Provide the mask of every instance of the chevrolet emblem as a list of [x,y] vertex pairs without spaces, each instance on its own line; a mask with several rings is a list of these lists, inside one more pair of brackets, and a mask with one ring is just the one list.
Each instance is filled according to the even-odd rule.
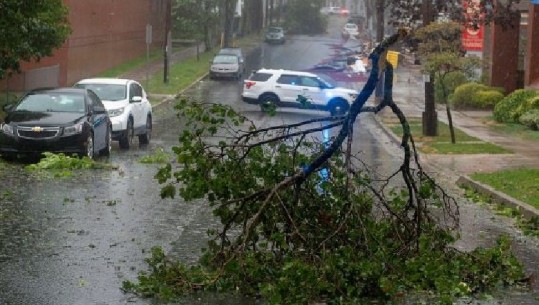
[[44,129],[42,127],[36,126],[34,127],[32,127],[32,131],[35,132],[42,132]]

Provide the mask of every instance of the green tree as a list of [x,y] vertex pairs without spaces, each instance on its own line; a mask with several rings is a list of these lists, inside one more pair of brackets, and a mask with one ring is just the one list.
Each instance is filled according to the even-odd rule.
[[323,5],[324,1],[320,0],[290,0],[287,4],[285,19],[285,26],[290,33],[303,34],[319,34],[325,32],[327,25],[327,21],[320,12],[320,10]]
[[[476,57],[464,57],[461,46],[461,25],[455,22],[435,22],[418,30],[415,36],[420,40],[418,52],[424,58],[423,65],[423,70],[434,77],[442,92],[442,98],[446,101],[450,93],[448,89],[447,78],[451,73],[460,72],[472,79],[475,72],[481,65],[481,60]],[[450,103],[445,103],[452,143],[456,143],[455,135],[451,112]]]
[[172,16],[173,23],[172,26],[173,36],[178,38],[187,39],[194,39],[198,41],[204,41],[207,48],[211,49],[218,34],[219,24],[219,9],[218,11],[219,0],[177,0],[173,1]]
[[0,79],[6,76],[6,73],[18,72],[20,69],[20,61],[26,61],[39,60],[44,57],[52,55],[53,50],[61,46],[65,41],[70,33],[70,27],[68,23],[68,10],[63,4],[62,0],[37,0],[33,1],[0,1]]

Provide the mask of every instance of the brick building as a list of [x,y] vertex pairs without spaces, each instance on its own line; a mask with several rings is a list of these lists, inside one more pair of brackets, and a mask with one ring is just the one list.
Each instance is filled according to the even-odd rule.
[[90,77],[146,53],[146,24],[152,25],[152,48],[159,48],[163,46],[166,11],[166,0],[62,0],[69,10],[69,20],[72,29],[72,33],[64,45],[55,51],[53,56],[42,59],[38,62],[21,63],[22,73],[0,81],[0,90],[19,91],[26,91],[37,87],[56,86],[69,86],[81,78]]
[[516,5],[522,14],[514,16],[513,23],[521,26],[505,27],[496,24],[492,24],[486,28],[483,56],[487,61],[487,76],[490,85],[504,88],[506,93],[510,93],[519,88],[539,88],[539,4],[535,4],[526,1]]

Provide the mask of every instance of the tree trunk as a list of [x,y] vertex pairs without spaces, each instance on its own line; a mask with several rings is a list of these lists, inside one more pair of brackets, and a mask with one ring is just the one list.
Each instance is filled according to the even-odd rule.
[[377,42],[381,42],[383,40],[385,32],[384,8],[385,4],[385,0],[376,0],[376,38]]
[[224,25],[223,27],[224,31],[223,36],[223,47],[232,47],[233,45],[233,32],[234,10],[234,0],[225,0],[224,7]]
[[456,142],[455,134],[454,129],[450,107],[448,99],[448,95],[447,89],[445,85],[445,78],[447,74],[442,74],[444,75],[439,76],[438,80],[440,81],[440,84],[444,101],[446,104],[446,111],[448,119],[448,123],[450,131],[451,138],[452,144],[455,144]]
[[449,103],[446,103],[446,111],[448,119],[449,128],[450,130],[451,140],[452,144],[455,144],[456,142],[455,134],[453,125],[451,112],[450,110]]
[[269,6],[270,4],[269,11],[269,24],[267,25],[271,25],[273,24],[274,16],[274,0],[269,0]]

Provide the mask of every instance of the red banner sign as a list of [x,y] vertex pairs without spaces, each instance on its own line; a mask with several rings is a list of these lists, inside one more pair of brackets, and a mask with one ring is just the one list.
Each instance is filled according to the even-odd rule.
[[475,24],[471,21],[473,17],[477,14],[480,9],[480,0],[461,0],[464,8],[465,20],[469,21],[463,26],[461,38],[462,42],[463,49],[467,51],[482,51],[483,47],[483,43],[484,29],[482,24]]

